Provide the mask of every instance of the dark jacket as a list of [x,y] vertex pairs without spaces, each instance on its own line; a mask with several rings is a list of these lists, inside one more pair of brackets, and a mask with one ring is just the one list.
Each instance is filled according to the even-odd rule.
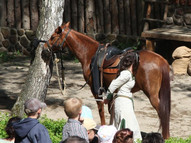
[[41,124],[39,122],[37,119],[27,118],[20,121],[20,122],[12,124],[15,131],[15,143],[52,143],[49,136],[47,129]]

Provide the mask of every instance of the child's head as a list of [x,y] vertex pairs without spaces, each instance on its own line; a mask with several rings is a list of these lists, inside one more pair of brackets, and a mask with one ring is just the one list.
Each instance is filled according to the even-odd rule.
[[64,101],[64,108],[66,115],[70,118],[75,118],[81,113],[82,109],[82,100],[76,97],[71,97],[73,98],[69,98]]

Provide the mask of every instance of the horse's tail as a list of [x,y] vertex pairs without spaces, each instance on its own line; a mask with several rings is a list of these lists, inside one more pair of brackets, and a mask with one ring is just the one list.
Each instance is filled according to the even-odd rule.
[[162,126],[162,132],[163,136],[165,139],[169,137],[170,136],[169,129],[170,119],[171,103],[171,97],[170,82],[169,67],[168,67],[169,65],[168,64],[164,64],[162,67],[161,65],[162,69],[162,78],[161,87],[159,93],[160,104],[159,107],[160,126]]

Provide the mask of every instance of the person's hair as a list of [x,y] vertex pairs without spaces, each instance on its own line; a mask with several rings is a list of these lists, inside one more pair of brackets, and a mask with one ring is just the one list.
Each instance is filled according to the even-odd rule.
[[127,69],[136,62],[136,53],[134,52],[129,52],[131,53],[126,53],[123,57],[120,62],[119,73],[124,70]]
[[71,97],[73,98],[69,98],[64,101],[64,110],[66,114],[69,118],[73,118],[77,117],[82,109],[82,100],[76,97]]
[[122,129],[116,132],[115,137],[114,135],[113,143],[133,143],[133,133],[130,129],[126,128],[127,129]]
[[164,140],[161,134],[159,133],[151,132],[153,133],[149,133],[143,138],[142,143],[164,143]]
[[5,128],[5,130],[8,136],[7,139],[13,139],[15,136],[13,125],[13,123],[18,122],[22,119],[19,117],[13,117],[9,119],[7,124]]
[[87,143],[87,141],[85,139],[78,136],[71,136],[69,137],[65,140],[60,143]]

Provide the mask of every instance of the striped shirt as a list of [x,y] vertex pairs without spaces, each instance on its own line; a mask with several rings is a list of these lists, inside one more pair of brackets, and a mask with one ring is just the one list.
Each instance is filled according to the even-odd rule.
[[88,143],[89,143],[87,129],[86,131],[85,127],[82,126],[82,123],[76,120],[72,119],[68,119],[67,123],[64,125],[62,133],[62,139],[63,141],[67,139],[68,137],[73,136],[78,136],[85,139]]

